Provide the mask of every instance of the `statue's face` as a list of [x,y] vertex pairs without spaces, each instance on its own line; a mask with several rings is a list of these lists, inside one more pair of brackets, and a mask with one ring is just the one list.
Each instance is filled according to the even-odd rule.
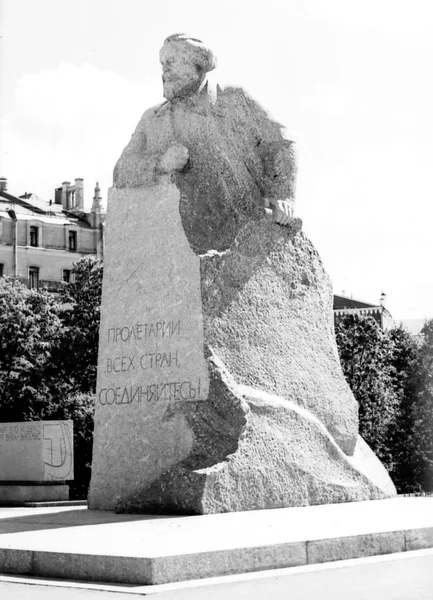
[[165,43],[160,52],[160,61],[162,65],[163,73],[162,77],[163,83],[163,95],[168,101],[177,98],[190,96],[197,92],[203,80],[204,76],[197,67],[196,61],[194,59],[194,51],[189,49],[182,44],[176,43]]

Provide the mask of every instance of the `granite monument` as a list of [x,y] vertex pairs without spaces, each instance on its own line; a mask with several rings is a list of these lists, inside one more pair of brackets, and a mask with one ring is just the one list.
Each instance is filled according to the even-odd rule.
[[116,165],[109,197],[101,318],[94,447],[89,506],[96,509],[181,514],[202,514],[384,498],[395,495],[395,488],[381,463],[358,434],[358,406],[342,374],[334,336],[331,285],[319,256],[294,213],[297,168],[295,146],[278,123],[241,88],[212,85],[208,73],[216,67],[215,55],[200,40],[182,35],[168,36],[160,53],[165,102],[146,111]]

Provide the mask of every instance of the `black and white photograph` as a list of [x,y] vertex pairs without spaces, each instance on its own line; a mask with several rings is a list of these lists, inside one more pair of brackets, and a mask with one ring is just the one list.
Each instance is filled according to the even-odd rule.
[[5,600],[127,600],[150,595],[159,600],[243,600],[431,600],[433,596],[433,140],[433,5],[427,0],[220,0],[211,4],[197,0],[0,0],[0,597]]

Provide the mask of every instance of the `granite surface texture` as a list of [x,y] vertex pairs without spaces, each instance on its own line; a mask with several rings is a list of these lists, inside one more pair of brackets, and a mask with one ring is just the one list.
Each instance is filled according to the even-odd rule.
[[179,212],[179,191],[167,181],[158,186],[132,190],[110,189],[108,212],[99,347],[92,476],[89,500],[90,507],[112,509],[127,495],[144,488],[169,468],[189,455],[193,443],[192,432],[181,414],[171,419],[165,418],[167,410],[173,403],[207,399],[209,382],[208,368],[203,353],[204,340],[200,288],[200,260],[191,249],[182,228]]

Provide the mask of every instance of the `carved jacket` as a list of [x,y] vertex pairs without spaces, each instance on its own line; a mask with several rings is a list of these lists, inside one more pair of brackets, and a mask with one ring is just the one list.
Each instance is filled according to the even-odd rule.
[[161,176],[159,160],[171,144],[179,143],[188,148],[190,160],[185,171],[171,175],[181,193],[180,210],[185,230],[197,252],[209,250],[209,237],[212,237],[212,248],[221,251],[230,246],[239,231],[251,218],[256,219],[263,217],[264,198],[295,198],[296,160],[294,143],[285,138],[282,126],[271,119],[265,111],[240,88],[217,88],[215,96],[206,87],[195,97],[165,102],[145,112],[114,170],[114,186],[119,188],[128,187],[139,187],[156,184]]

